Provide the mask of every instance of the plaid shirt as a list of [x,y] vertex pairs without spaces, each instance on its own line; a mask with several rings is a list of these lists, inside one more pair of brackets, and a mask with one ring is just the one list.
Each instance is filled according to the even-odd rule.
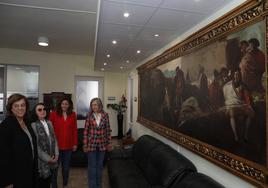
[[93,112],[91,112],[89,113],[85,123],[83,145],[83,147],[88,149],[90,151],[95,151],[97,147],[98,147],[100,151],[104,151],[107,149],[106,147],[111,139],[111,131],[109,121],[109,117],[108,113],[107,113],[103,111],[100,112],[101,116],[101,119],[98,127],[97,124],[97,123],[95,118]]

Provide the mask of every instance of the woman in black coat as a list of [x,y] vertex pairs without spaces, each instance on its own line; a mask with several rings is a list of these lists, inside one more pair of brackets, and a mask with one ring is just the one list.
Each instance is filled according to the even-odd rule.
[[29,107],[28,101],[26,97],[22,95],[18,94],[13,94],[8,98],[7,109],[7,115],[5,119],[0,126],[0,187],[27,188],[36,188],[37,173],[37,151],[36,138],[27,118],[27,115]]

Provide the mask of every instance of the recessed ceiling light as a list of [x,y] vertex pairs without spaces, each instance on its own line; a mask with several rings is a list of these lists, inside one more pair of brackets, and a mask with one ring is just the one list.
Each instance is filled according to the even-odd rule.
[[117,44],[117,41],[115,40],[112,41],[113,44]]
[[110,58],[110,54],[107,54],[107,57]]
[[106,63],[102,64],[105,66],[108,64]]
[[137,50],[138,55],[140,52],[141,54],[141,50]]
[[101,67],[101,71],[104,71],[106,69],[102,68]]
[[129,63],[131,61],[127,60],[126,59],[126,63]]
[[159,34],[154,34],[154,37],[159,37]]
[[196,2],[200,2],[200,0],[193,0]]
[[123,66],[121,66],[120,68],[122,71],[123,67]]
[[38,38],[38,45],[40,46],[44,46],[45,47],[49,45],[49,42],[47,37],[41,36],[39,37]]
[[123,16],[126,18],[129,17],[130,14],[128,12],[124,12]]

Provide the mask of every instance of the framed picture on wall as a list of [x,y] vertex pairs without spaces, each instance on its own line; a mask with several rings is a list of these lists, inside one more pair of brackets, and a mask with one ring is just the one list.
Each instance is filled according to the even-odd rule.
[[246,1],[245,3],[189,37],[138,68],[139,78],[139,103],[138,122],[179,144],[252,183],[261,187],[268,186],[266,178],[268,174],[267,161],[267,108],[267,43],[268,31],[267,6],[266,1]]
[[60,100],[64,98],[72,99],[70,98],[72,98],[72,94],[67,94],[63,92],[53,92],[51,93],[44,93],[43,95],[43,99],[44,103],[48,109],[48,112],[56,110],[57,105]]

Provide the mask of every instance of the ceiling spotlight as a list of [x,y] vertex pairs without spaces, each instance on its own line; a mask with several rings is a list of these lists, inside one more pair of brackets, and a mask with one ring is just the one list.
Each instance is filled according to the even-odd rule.
[[108,64],[106,63],[102,64],[105,66]]
[[154,37],[159,37],[159,34],[154,34]]
[[126,59],[126,63],[129,63],[131,61],[127,60]]
[[107,54],[107,57],[110,58],[110,54]]
[[49,44],[48,38],[43,36],[39,36],[41,37],[38,37],[38,45],[41,46],[48,46]]
[[141,50],[137,50],[137,53],[140,54],[141,52]]
[[126,18],[129,17],[130,14],[128,12],[124,12],[123,16]]
[[120,68],[122,71],[123,67],[123,66],[121,66]]
[[112,41],[113,44],[117,44],[117,41],[115,40]]
[[101,71],[104,71],[106,69],[102,68],[101,67]]

